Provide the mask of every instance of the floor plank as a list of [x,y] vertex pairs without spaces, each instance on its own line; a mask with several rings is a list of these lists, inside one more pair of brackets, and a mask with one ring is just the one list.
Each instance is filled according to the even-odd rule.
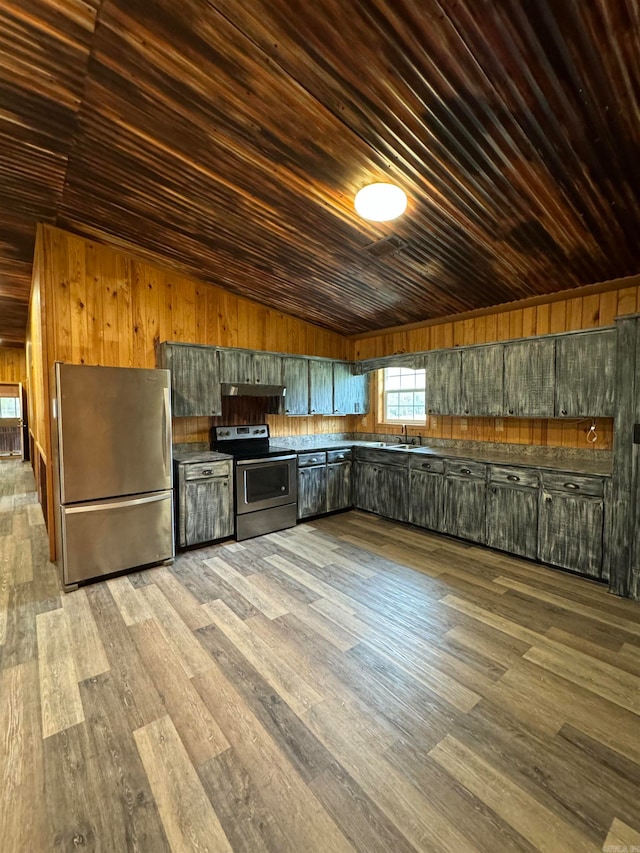
[[154,795],[168,840],[173,851],[211,851],[217,853],[232,853],[232,848],[175,728],[170,717],[166,716],[134,731],[134,738]]

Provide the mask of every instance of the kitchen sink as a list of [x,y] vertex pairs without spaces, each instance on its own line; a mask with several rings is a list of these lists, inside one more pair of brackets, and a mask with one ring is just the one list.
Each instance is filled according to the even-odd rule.
[[387,444],[386,447],[392,449],[401,449],[405,450],[412,449],[418,449],[420,445],[414,444]]

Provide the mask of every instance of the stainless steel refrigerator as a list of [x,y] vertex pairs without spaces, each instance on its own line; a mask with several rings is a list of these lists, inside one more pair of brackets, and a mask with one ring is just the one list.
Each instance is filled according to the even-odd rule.
[[169,370],[105,367],[56,363],[53,369],[52,392],[52,437],[57,556],[66,590],[74,588],[77,583],[126,569],[171,560],[174,555],[171,424]]

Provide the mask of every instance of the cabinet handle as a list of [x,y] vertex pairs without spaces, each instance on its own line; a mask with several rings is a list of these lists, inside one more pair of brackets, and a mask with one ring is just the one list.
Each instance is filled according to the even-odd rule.
[[315,414],[316,409],[315,411],[315,409],[311,409],[311,413],[314,414]]
[[508,414],[512,415],[514,414],[514,410],[511,408],[509,409],[508,410]]
[[569,482],[563,484],[566,489],[577,490],[581,487],[577,484]]
[[550,503],[552,502],[552,498],[548,496],[548,497],[545,498],[546,503]]
[[431,463],[422,463],[422,466],[420,467],[427,469],[431,469],[432,467]]
[[345,459],[345,455],[344,454],[340,454],[336,457],[340,460],[344,460]]
[[563,410],[565,409],[561,410],[561,415],[566,416],[567,414],[567,410]]
[[310,461],[310,465],[311,464],[317,463],[317,459],[316,458],[312,458]]
[[507,480],[513,482],[518,482],[520,481],[520,477],[512,474],[508,475],[507,476]]
[[461,468],[460,470],[462,474],[468,475],[472,473],[470,469],[468,468]]
[[204,475],[210,475],[214,472],[210,469],[206,469],[202,471],[203,476]]
[[469,414],[469,410],[467,409],[463,410],[465,411],[465,414]]

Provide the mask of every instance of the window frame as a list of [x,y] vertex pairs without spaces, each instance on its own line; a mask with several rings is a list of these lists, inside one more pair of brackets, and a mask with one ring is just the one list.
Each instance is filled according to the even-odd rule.
[[[383,368],[378,371],[379,407],[379,414],[378,423],[398,426],[406,424],[412,426],[425,426],[427,422],[426,401],[426,371],[424,368],[412,369],[414,368],[401,367]],[[410,393],[421,392],[425,394],[425,413],[417,418],[390,418],[388,415],[387,400],[390,393],[398,393],[398,389],[387,389],[387,370],[399,371],[409,371],[414,374],[418,373],[422,373],[424,377],[424,385],[405,390]]]

